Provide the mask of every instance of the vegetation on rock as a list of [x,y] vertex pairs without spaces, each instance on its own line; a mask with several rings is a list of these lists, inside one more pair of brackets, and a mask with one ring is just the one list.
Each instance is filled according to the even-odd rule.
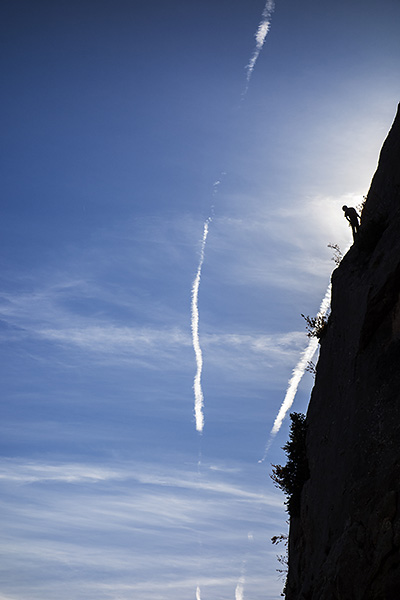
[[306,322],[307,336],[310,337],[315,337],[319,340],[325,335],[328,322],[327,316],[321,315],[317,315],[317,317],[312,317],[301,314]]
[[309,477],[309,471],[305,445],[306,429],[305,415],[301,413],[290,413],[291,422],[289,436],[289,440],[282,449],[284,450],[287,456],[287,461],[286,465],[272,465],[273,469],[271,477],[275,485],[281,489],[287,496],[286,506],[290,516],[298,516],[300,513],[300,503],[301,493],[304,483]]

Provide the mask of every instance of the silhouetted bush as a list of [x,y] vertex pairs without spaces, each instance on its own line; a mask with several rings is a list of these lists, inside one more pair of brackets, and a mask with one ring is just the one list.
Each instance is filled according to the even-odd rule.
[[283,578],[284,583],[284,587],[281,594],[283,598],[286,594],[287,581],[288,569],[288,543],[289,539],[287,534],[282,534],[277,536],[273,536],[271,539],[272,544],[277,545],[284,541],[285,551],[283,554],[277,555],[277,559],[280,564],[280,567],[276,569],[276,570],[279,575],[279,577]]
[[332,259],[335,263],[336,266],[339,266],[343,258],[343,254],[338,244],[334,244],[330,243],[326,246],[333,250],[334,254],[332,258]]
[[328,321],[327,317],[321,315],[317,315],[317,317],[312,317],[301,314],[301,316],[305,319],[307,332],[308,337],[315,337],[320,340],[324,336],[326,332]]
[[313,375],[314,379],[316,375],[316,365],[312,360],[308,361],[305,371]]
[[301,493],[304,483],[309,477],[309,470],[306,452],[306,446],[305,442],[306,434],[306,430],[305,415],[300,413],[290,413],[291,422],[289,436],[289,440],[282,449],[286,452],[287,457],[287,461],[286,465],[272,465],[273,469],[271,477],[275,485],[281,489],[287,496],[286,505],[290,516],[298,516],[300,513],[300,503]]

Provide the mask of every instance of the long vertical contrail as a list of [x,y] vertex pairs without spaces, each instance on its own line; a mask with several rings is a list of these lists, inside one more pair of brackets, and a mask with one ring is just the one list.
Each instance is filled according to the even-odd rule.
[[255,35],[256,42],[256,46],[252,56],[246,68],[247,72],[247,83],[246,88],[244,93],[246,94],[250,80],[256,64],[258,58],[265,42],[266,37],[269,31],[271,22],[271,17],[274,10],[275,6],[274,0],[267,0],[264,9],[262,13],[262,18],[259,24],[257,31]]
[[199,321],[198,298],[202,267],[204,259],[205,248],[209,229],[209,225],[213,217],[209,217],[204,224],[203,236],[202,240],[199,263],[196,276],[193,283],[192,288],[191,317],[192,341],[196,359],[197,369],[195,376],[193,386],[195,399],[194,414],[195,412],[196,431],[203,432],[204,422],[203,408],[204,404],[204,398],[201,385],[201,380],[203,361],[199,338]]
[[[271,445],[274,438],[279,431],[283,421],[288,411],[292,405],[300,382],[303,376],[309,362],[313,357],[318,347],[318,339],[312,336],[308,345],[301,355],[300,359],[295,368],[289,381],[285,397],[283,401],[270,433],[270,437],[265,449],[264,456],[259,462],[263,462]],[[318,313],[317,318],[326,316],[330,306],[331,290],[331,284],[330,284],[323,299]]]
[[[204,416],[203,412],[204,404],[204,398],[201,383],[203,360],[199,337],[199,321],[198,296],[201,277],[201,273],[204,260],[205,248],[210,224],[212,220],[212,215],[204,222],[204,227],[198,269],[192,287],[191,318],[192,341],[196,359],[197,368],[193,385],[195,400],[194,412],[197,432],[202,433],[204,426]],[[255,35],[256,43],[255,49],[246,67],[247,74],[246,81],[246,86],[242,97],[242,101],[248,90],[250,81],[252,74],[270,28],[270,19],[275,7],[274,0],[267,0],[262,13],[262,17]],[[238,582],[235,591],[235,600],[244,600],[244,589],[245,579],[243,575]],[[196,600],[201,600],[201,594],[200,585],[196,586]],[[221,182],[219,179],[213,186],[213,195],[217,194],[217,189]],[[199,455],[199,466],[201,459],[201,455]],[[222,175],[227,174],[223,171]]]

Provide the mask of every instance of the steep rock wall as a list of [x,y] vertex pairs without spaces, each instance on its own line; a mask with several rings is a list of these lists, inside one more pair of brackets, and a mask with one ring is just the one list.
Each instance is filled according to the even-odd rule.
[[400,255],[400,104],[394,123],[381,151],[378,168],[373,178],[363,212],[359,237],[332,275],[332,310],[326,334],[322,340],[315,382],[307,414],[307,454],[311,476],[302,489],[300,517],[291,519],[289,542],[289,570],[286,595],[287,600],[400,600]]

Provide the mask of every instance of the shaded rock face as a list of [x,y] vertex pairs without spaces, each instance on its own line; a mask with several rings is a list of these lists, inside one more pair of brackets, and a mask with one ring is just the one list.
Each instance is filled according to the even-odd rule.
[[400,108],[382,149],[377,170],[373,178],[363,212],[359,236],[332,276],[332,310],[326,333],[322,341],[315,383],[307,415],[307,453],[310,475],[302,490],[300,516],[291,519],[289,543],[289,570],[286,594],[287,600],[400,600]]

